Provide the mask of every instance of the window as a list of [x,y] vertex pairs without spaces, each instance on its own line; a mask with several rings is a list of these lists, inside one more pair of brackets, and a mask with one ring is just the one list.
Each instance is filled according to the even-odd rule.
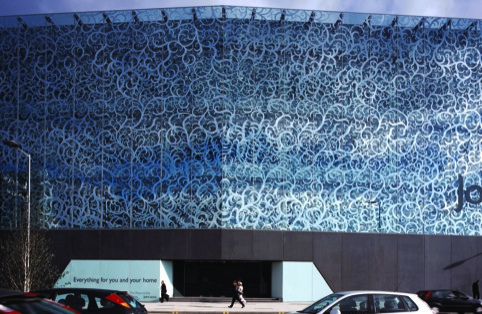
[[113,302],[106,299],[105,298],[95,297],[95,301],[99,309],[104,308],[109,308],[114,306],[114,304]]
[[465,294],[461,292],[457,291],[452,291],[453,296],[458,299],[462,299],[466,300],[470,298],[471,297],[469,297]]
[[444,291],[434,291],[433,293],[433,297],[440,298],[447,298],[449,296],[450,292],[451,291],[442,290]]
[[406,296],[403,296],[402,298],[405,302],[407,306],[409,311],[418,311],[418,307],[413,301],[410,297]]
[[381,294],[377,295],[373,295],[373,299],[375,304],[375,312],[378,313],[383,313],[404,312],[405,310],[405,306],[400,296],[396,295]]
[[85,309],[87,309],[88,305],[88,296],[84,294],[80,294],[76,293],[77,294],[69,293],[65,293],[63,294],[58,294],[56,300],[57,302],[68,306],[78,311]]
[[366,295],[357,295],[355,296],[351,296],[343,299],[334,306],[333,309],[339,309],[341,313],[342,314],[364,314],[368,313],[368,308],[367,310],[368,302],[368,296]]
[[[331,294],[319,300],[308,307],[302,310],[303,313],[317,313],[327,306],[329,306],[343,296],[342,294]],[[329,309],[328,312],[329,314]]]

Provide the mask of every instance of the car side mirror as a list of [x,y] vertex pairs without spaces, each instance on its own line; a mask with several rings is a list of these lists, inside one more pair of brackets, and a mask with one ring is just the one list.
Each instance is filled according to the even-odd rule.
[[340,310],[338,309],[332,309],[330,312],[330,314],[341,314]]

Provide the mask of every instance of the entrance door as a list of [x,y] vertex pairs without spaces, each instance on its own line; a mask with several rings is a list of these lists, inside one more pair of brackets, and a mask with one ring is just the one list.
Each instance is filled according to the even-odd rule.
[[183,296],[188,297],[202,296],[207,297],[231,297],[233,289],[232,281],[236,279],[243,282],[245,297],[250,298],[267,298],[271,297],[271,262],[254,262],[232,261],[173,261],[173,280],[174,288],[178,290]]

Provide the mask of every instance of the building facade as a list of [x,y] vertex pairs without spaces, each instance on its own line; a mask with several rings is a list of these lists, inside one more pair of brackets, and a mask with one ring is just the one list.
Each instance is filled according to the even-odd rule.
[[324,285],[323,291],[369,288],[414,291],[438,286],[469,290],[471,282],[482,274],[479,253],[482,246],[481,117],[481,37],[479,20],[220,6],[0,17],[0,137],[18,142],[32,157],[32,168],[28,173],[25,157],[5,145],[2,149],[1,213],[0,226],[3,230],[19,228],[26,197],[24,191],[27,174],[31,178],[32,204],[35,226],[49,228],[60,266],[70,268],[68,282],[72,284],[76,266],[71,261],[90,260],[105,268],[105,261],[160,261],[156,278],[168,277],[175,296],[224,295],[235,275],[249,280],[253,296],[289,298],[290,274],[299,272],[312,286],[295,299],[304,300],[318,298],[317,287]]

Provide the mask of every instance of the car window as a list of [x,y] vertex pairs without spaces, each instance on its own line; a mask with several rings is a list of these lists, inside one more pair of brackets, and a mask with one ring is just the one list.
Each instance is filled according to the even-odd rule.
[[323,309],[331,304],[332,304],[343,296],[342,294],[331,294],[317,301],[306,308],[300,311],[302,313],[317,313]]
[[59,294],[58,294],[55,300],[59,303],[63,304],[78,311],[88,308],[88,304],[89,300],[87,295],[78,293],[61,293]]
[[401,298],[402,297],[398,295],[380,294],[374,294],[373,298],[375,306],[375,313],[384,313],[405,312],[405,306]]
[[457,291],[453,291],[453,294],[455,298],[464,299],[469,299],[469,296],[468,296],[464,293]]
[[433,297],[441,298],[445,298],[449,296],[450,292],[451,291],[447,291],[443,290],[445,291],[437,291],[433,292]]
[[338,302],[335,306],[330,309],[340,310],[341,314],[366,314],[368,311],[367,307],[368,307],[368,295],[357,295],[355,296],[351,296],[343,299]]
[[407,296],[402,296],[402,298],[405,302],[407,306],[409,311],[418,311],[419,309],[415,302],[409,297]]
[[97,308],[101,309],[104,308],[109,308],[114,307],[114,303],[111,301],[104,298],[96,297],[94,299],[97,305]]

